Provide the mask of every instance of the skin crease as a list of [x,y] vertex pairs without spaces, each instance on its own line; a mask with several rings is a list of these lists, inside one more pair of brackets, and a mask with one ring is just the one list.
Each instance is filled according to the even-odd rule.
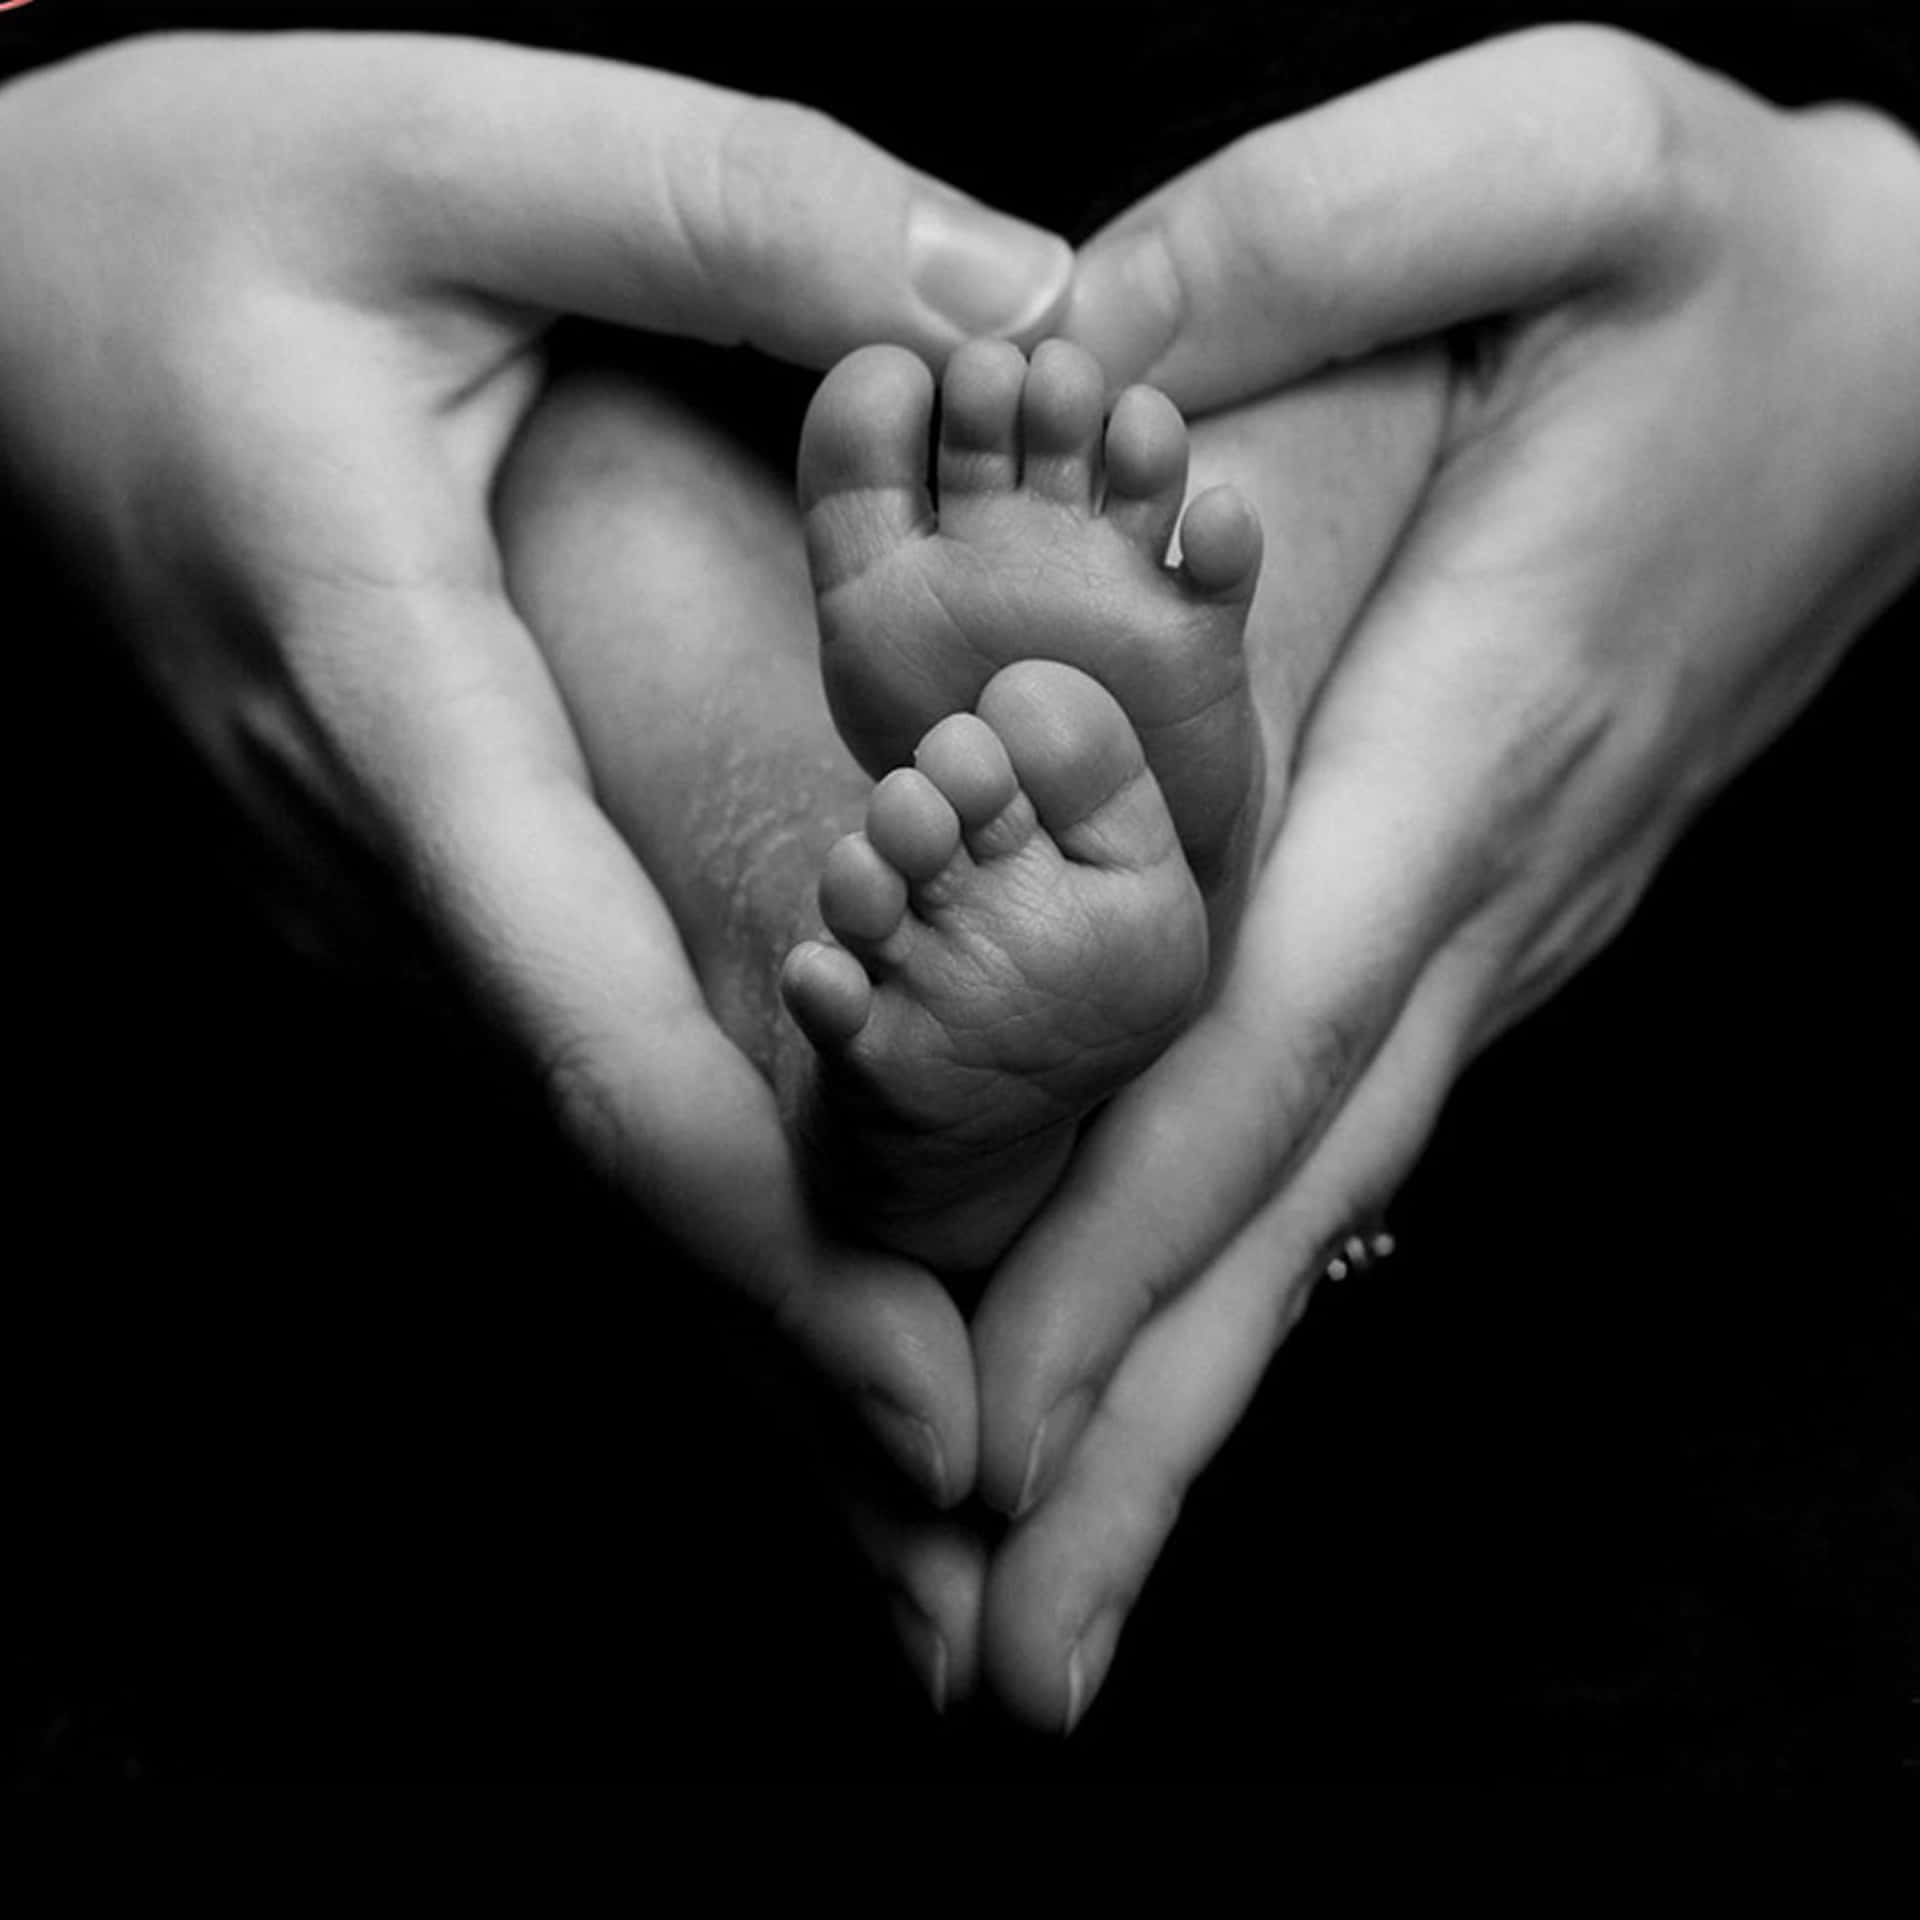
[[[1418,1150],[1463,1059],[1597,950],[1698,804],[1788,722],[1866,619],[1914,572],[1916,268],[1884,235],[1911,229],[1920,197],[1911,142],[1870,115],[1789,116],[1621,35],[1565,31],[1498,42],[1310,118],[1314,178],[1355,183],[1351,227],[1262,186],[1300,176],[1298,149],[1245,142],[1089,247],[1066,325],[1121,378],[1149,374],[1184,406],[1229,420],[1321,366],[1474,322],[1486,347],[1475,384],[1455,389],[1438,469],[1410,538],[1299,734],[1300,698],[1271,721],[1291,793],[1216,1017],[1121,1104],[999,1285],[982,1324],[982,1485],[999,1506],[1036,1502],[1002,1544],[908,1509],[868,1527],[949,1699],[984,1685],[1019,1717],[1057,1727],[1086,1709],[1185,1487],[1234,1423],[1329,1238],[1388,1191]],[[486,1002],[550,1072],[559,1106],[589,1152],[642,1170],[635,1194],[697,1239],[747,1191],[778,1202],[718,1254],[744,1267],[790,1232],[810,1251],[763,1088],[735,1073],[666,915],[589,798],[580,748],[534,649],[498,599],[481,503],[537,385],[526,303],[680,327],[692,303],[635,313],[626,253],[609,268],[592,233],[533,237],[510,216],[514,166],[483,168],[470,231],[504,230],[474,300],[422,289],[416,228],[380,227],[361,255],[363,211],[392,202],[391,149],[336,138],[344,100],[376,131],[381,96],[349,48],[319,81],[310,62],[220,85],[223,62],[276,57],[223,44],[218,62],[133,47],[0,95],[0,252],[47,267],[0,290],[8,475],[71,512],[207,756],[261,809],[236,741],[278,761],[319,812],[378,849],[438,918]],[[282,142],[360,154],[344,201],[296,166],[287,189],[315,196],[279,253],[223,203],[199,216],[158,182],[233,176],[220,130],[254,88],[277,107],[243,177]],[[864,1379],[907,1327],[959,1374],[973,1359],[924,1287],[853,1260],[863,1328],[807,1326],[808,1268],[774,1306],[832,1371]],[[557,84],[554,122],[485,138],[515,159],[551,154],[553,192],[605,174],[580,136],[603,96]],[[1144,223],[1163,235],[1125,273],[1186,289],[1168,341],[1125,338],[1114,248]],[[810,305],[805,336],[765,342],[818,365],[878,331],[950,346],[917,310],[824,318]],[[1253,1110],[1278,1122],[1257,1154],[1172,1123],[1196,1080],[1216,1094],[1221,1128]],[[127,170],[148,184],[128,226],[171,234],[164,297],[117,230]],[[144,124],[157,99],[181,102],[181,122],[131,164],[91,130]],[[929,1393],[948,1494],[971,1482],[973,1434]],[[637,980],[648,1034],[697,1026],[701,1044],[640,1063],[625,1049]],[[1573,133],[1543,157],[1516,109],[1539,90]],[[478,58],[438,99],[454,126],[491,71]],[[1410,809],[1399,769],[1457,799],[1440,819]],[[703,136],[702,95],[674,96],[675,152]],[[760,1157],[704,1182],[708,1149],[746,1137]],[[85,315],[117,353],[114,380],[88,379]],[[751,337],[779,300],[690,327]],[[643,1117],[624,1103],[649,1073],[674,1096]],[[420,733],[418,715],[450,705],[466,736]],[[1368,231],[1368,205],[1404,208],[1405,230]],[[713,1084],[703,1135],[675,1111]],[[1290,311],[1299,278],[1340,291]],[[153,421],[182,429],[155,459]],[[1086,1423],[1050,1414],[1078,1394]],[[478,627],[484,658],[452,645]]]

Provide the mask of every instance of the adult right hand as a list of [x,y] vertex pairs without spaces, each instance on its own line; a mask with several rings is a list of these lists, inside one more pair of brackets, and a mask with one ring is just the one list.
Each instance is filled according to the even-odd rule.
[[1159,190],[1085,250],[1069,331],[1099,351],[1111,378],[1150,377],[1189,409],[1254,402],[1327,365],[1451,332],[1462,344],[1433,471],[1387,571],[1326,670],[1297,677],[1312,690],[1273,840],[1218,997],[1177,1045],[1106,1110],[1057,1196],[997,1277],[981,1312],[984,1495],[1026,1515],[999,1548],[984,1600],[992,1681],[1026,1717],[1060,1726],[1085,1709],[1190,1483],[1233,1426],[1328,1255],[1404,1178],[1466,1059],[1570,978],[1620,927],[1687,824],[1804,706],[1873,617],[1920,574],[1920,152],[1907,131],[1857,106],[1785,111],[1643,40],[1562,27],[1487,42],[1253,133]]
[[596,804],[572,729],[536,647],[506,599],[487,510],[494,478],[541,381],[540,338],[555,313],[571,312],[825,365],[859,341],[897,339],[937,362],[964,336],[1039,331],[1059,305],[1071,267],[1064,243],[972,204],[812,112],[616,65],[447,38],[275,35],[135,39],[30,76],[0,94],[0,481],[17,504],[47,517],[186,734],[242,804],[304,860],[329,841],[373,852],[535,1066],[570,1134],[691,1254],[756,1300],[851,1395],[899,1462],[939,1501],[960,1497],[972,1480],[975,1438],[971,1348],[956,1310],[932,1278],[901,1263],[826,1246],[811,1225],[769,1090],[713,1022],[660,899]]

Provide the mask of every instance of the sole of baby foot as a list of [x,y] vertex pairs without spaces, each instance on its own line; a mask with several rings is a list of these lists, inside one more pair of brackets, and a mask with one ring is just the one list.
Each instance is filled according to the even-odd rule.
[[1086,352],[1061,340],[1042,343],[1030,360],[1006,341],[974,341],[953,354],[938,388],[927,366],[901,349],[875,346],[848,357],[825,380],[808,415],[800,455],[800,496],[819,611],[823,674],[837,725],[857,759],[876,777],[905,762],[916,741],[944,715],[971,707],[992,674],[1020,659],[1046,659],[1078,668],[1113,694],[1140,740],[1210,912],[1234,902],[1243,887],[1262,795],[1262,745],[1250,694],[1243,638],[1262,553],[1259,521],[1236,488],[1215,487],[1184,506],[1189,437],[1177,409],[1156,389],[1131,387],[1105,412],[1102,372]]
[[944,718],[918,742],[911,767],[894,771],[875,788],[863,828],[832,848],[820,876],[820,912],[831,939],[798,945],[782,970],[784,1000],[817,1054],[818,1074],[802,1130],[816,1188],[831,1213],[864,1237],[956,1276],[980,1271],[997,1260],[1056,1183],[1082,1119],[1162,1052],[1197,1007],[1207,973],[1206,911],[1141,743],[1116,700],[1091,678],[1059,663],[1033,660],[1002,669],[984,686],[975,711]]

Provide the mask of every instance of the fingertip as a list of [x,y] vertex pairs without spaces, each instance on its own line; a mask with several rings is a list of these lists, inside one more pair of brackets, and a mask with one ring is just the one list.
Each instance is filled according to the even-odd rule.
[[941,1715],[973,1698],[979,1687],[979,1640],[986,1561],[984,1544],[972,1533],[949,1523],[920,1520],[884,1528],[885,1537],[873,1558],[892,1588],[889,1610],[897,1642],[935,1715]]
[[1116,1604],[1101,1608],[1087,1621],[1073,1641],[1066,1658],[1065,1700],[1062,1723],[1063,1734],[1072,1736],[1103,1687],[1115,1653],[1124,1618],[1123,1610]]
[[862,1396],[859,1409],[864,1423],[886,1454],[914,1486],[938,1511],[948,1509],[956,1501],[955,1478],[943,1438],[930,1421],[877,1391]]
[[1032,1511],[1057,1482],[1090,1417],[1094,1400],[1093,1388],[1079,1385],[1062,1394],[1033,1426],[1023,1456],[1019,1486],[1009,1512],[1016,1519]]
[[963,337],[991,335],[1022,340],[1042,337],[1061,311],[1074,275],[1074,253],[1062,237],[952,193],[927,193],[915,202],[907,222],[907,277],[917,297],[939,321]]
[[909,1595],[895,1594],[888,1607],[895,1638],[934,1715],[944,1716],[952,1696],[952,1652],[948,1636]]
[[993,1565],[980,1614],[979,1652],[980,1682],[1006,1716],[1038,1733],[1064,1738],[1075,1732],[1104,1688],[1127,1615],[1127,1603],[1102,1572],[1061,1553],[1067,1542],[1057,1532],[1050,1536],[1043,1525],[1014,1533]]
[[1183,301],[1179,277],[1161,229],[1155,224],[1094,241],[1083,253],[1074,281],[1062,333],[1091,353],[1105,373],[1110,394],[1147,378],[1175,340],[1181,324]]

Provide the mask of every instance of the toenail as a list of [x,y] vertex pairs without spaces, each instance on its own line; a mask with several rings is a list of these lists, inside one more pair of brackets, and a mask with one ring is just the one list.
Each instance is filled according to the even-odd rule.
[[920,199],[908,219],[908,261],[911,283],[922,300],[963,335],[1024,333],[1041,323],[1061,301],[1073,272],[1073,253],[1065,240],[1023,222],[1015,221],[958,197]]

